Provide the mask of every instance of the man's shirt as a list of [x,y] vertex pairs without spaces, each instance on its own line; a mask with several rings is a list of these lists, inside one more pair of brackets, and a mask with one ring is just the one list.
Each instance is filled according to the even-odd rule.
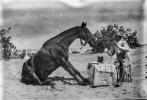
[[121,60],[125,59],[128,55],[127,52],[129,52],[129,47],[126,41],[122,40],[120,40],[117,44],[119,50],[117,51],[120,51],[116,53],[116,57]]

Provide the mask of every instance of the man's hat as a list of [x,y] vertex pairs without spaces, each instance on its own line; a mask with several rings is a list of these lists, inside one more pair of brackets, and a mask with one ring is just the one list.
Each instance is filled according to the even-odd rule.
[[122,32],[118,32],[115,36],[124,37],[124,34]]
[[124,31],[124,27],[122,26],[120,26],[119,31]]
[[131,29],[129,28],[127,28],[127,31],[131,31]]

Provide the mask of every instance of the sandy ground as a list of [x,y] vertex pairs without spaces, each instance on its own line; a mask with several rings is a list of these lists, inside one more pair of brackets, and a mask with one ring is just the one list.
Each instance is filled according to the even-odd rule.
[[[123,83],[121,87],[117,88],[111,87],[113,86],[102,87],[92,88],[89,86],[81,86],[77,85],[76,81],[63,69],[61,68],[57,69],[51,76],[52,77],[61,77],[55,81],[57,90],[51,89],[51,87],[49,86],[38,86],[26,85],[20,82],[20,77],[21,73],[22,65],[25,60],[19,60],[21,59],[7,61],[3,62],[3,77],[4,81],[3,86],[2,85],[3,89],[2,96],[3,94],[3,100],[62,100],[71,99],[82,100],[86,100],[91,99],[89,100],[98,99],[116,99],[143,98],[147,98],[147,87],[144,85],[147,84],[147,79],[145,79],[146,69],[147,60],[145,60],[145,54],[147,57],[147,46],[144,46],[144,47],[136,49],[137,50],[132,50],[131,55],[130,53],[132,60],[132,72],[133,82],[131,83]],[[104,58],[106,62],[113,62],[114,58],[115,57],[110,57],[106,54],[74,54],[70,55],[69,59],[74,66],[81,72],[83,76],[88,77],[86,71],[87,65],[89,61],[95,61],[98,55],[104,55]],[[66,81],[66,83],[59,80],[63,77],[64,77],[64,81]]]

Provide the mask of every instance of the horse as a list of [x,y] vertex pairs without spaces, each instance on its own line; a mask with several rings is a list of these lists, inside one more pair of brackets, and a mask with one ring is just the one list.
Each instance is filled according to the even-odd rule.
[[[125,66],[123,65],[124,61],[120,59],[116,59],[118,60],[120,65],[119,65],[118,69],[116,66],[117,74],[117,82],[120,81],[118,82],[123,81],[132,82],[131,71],[131,65],[130,64],[127,66]],[[108,48],[107,46],[108,51],[109,52],[107,52],[109,56],[113,56],[115,53],[116,55],[120,53],[120,51],[120,50],[116,43],[111,43],[113,44],[109,44]],[[121,53],[125,53],[126,52],[121,52]]]
[[82,76],[80,72],[70,63],[68,59],[69,57],[68,49],[71,44],[75,39],[80,38],[82,44],[82,40],[86,41],[85,42],[84,46],[87,42],[91,47],[94,47],[95,44],[93,40],[92,35],[90,31],[86,26],[86,24],[85,22],[81,22],[83,23],[79,26],[76,26],[67,30],[62,32],[54,37],[48,40],[44,43],[39,51],[33,56],[28,60],[25,62],[24,62],[21,75],[21,82],[25,83],[26,84],[45,85],[49,85],[54,88],[55,84],[50,80],[49,80],[48,76],[57,69],[57,68],[62,67],[72,76],[73,76],[79,85],[86,85],[90,84],[88,80]]

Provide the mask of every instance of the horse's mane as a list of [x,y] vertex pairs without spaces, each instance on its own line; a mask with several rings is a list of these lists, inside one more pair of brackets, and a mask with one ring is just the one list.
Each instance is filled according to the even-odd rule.
[[73,32],[78,29],[79,29],[80,26],[76,26],[74,27],[73,27],[62,32],[48,40],[42,45],[44,46],[45,45],[50,41],[54,41],[59,40],[59,38],[63,37],[61,36],[66,36],[68,34]]
[[74,26],[76,27],[73,27],[62,32],[50,39],[56,38],[54,37],[59,37],[64,36],[68,33],[79,28],[79,26]]

